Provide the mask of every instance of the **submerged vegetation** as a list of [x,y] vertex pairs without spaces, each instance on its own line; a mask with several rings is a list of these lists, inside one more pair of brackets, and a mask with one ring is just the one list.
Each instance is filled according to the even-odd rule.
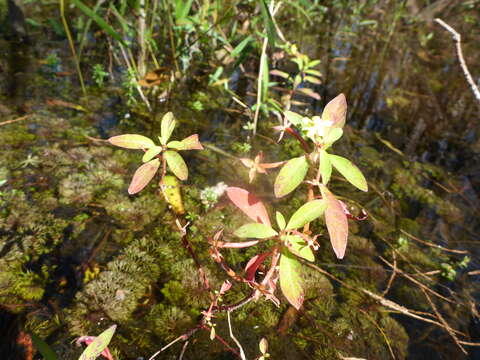
[[473,59],[479,51],[479,0],[323,1],[70,0],[48,1],[0,0],[2,47],[8,50],[0,58],[0,129],[2,156],[0,160],[0,312],[4,334],[0,349],[11,359],[263,359],[467,359],[478,354],[479,313],[478,252],[478,105],[457,63],[452,42],[432,20],[440,16],[461,33],[465,60],[475,78],[480,72]]

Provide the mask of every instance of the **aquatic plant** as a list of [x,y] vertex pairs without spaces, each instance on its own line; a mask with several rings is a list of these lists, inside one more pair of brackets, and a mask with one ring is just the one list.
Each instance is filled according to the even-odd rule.
[[202,150],[203,148],[196,133],[180,141],[169,141],[172,133],[176,125],[176,121],[173,114],[170,112],[163,116],[161,123],[161,132],[158,138],[161,145],[156,145],[154,141],[142,135],[134,134],[127,134],[111,137],[108,141],[113,145],[124,148],[131,149],[143,150],[144,154],[142,158],[143,164],[136,170],[127,192],[131,195],[139,193],[153,178],[161,166],[162,174],[160,182],[165,188],[164,179],[166,174],[167,168],[180,180],[187,180],[188,176],[188,167],[178,151],[191,150]]
[[[264,163],[262,151],[253,160],[246,158],[239,159],[249,170],[250,183],[254,180],[257,173],[269,175],[266,170],[282,167],[274,180],[274,193],[276,198],[283,198],[292,193],[303,183],[307,186],[307,199],[287,220],[279,210],[275,212],[277,227],[273,227],[265,206],[253,193],[238,187],[226,187],[226,194],[234,204],[253,221],[236,229],[232,235],[241,238],[255,239],[241,242],[222,241],[223,229],[210,238],[211,256],[234,281],[248,284],[254,291],[239,304],[220,305],[223,297],[232,288],[232,283],[226,279],[219,291],[214,293],[208,310],[204,311],[202,319],[196,329],[209,328],[211,340],[216,337],[214,314],[223,310],[230,311],[262,296],[279,306],[280,301],[275,293],[278,281],[284,297],[298,310],[302,305],[305,297],[304,280],[302,272],[302,260],[314,262],[314,251],[319,250],[319,233],[313,235],[309,224],[323,215],[334,252],[339,260],[345,256],[348,236],[348,217],[354,218],[343,201],[338,200],[328,186],[334,168],[349,182],[362,191],[368,191],[367,181],[360,170],[347,159],[331,153],[331,146],[342,137],[346,119],[347,103],[344,95],[340,94],[327,104],[321,116],[305,117],[291,111],[284,111],[284,125],[275,129],[281,133],[280,140],[285,133],[293,135],[303,148],[304,155],[276,163]],[[128,189],[129,194],[133,195],[142,190],[154,177],[161,165],[163,170],[160,182],[167,201],[172,202],[165,184],[166,167],[180,180],[186,180],[188,175],[187,166],[177,151],[203,148],[196,133],[181,141],[168,141],[175,127],[175,119],[172,113],[167,113],[161,120],[160,145],[156,145],[150,138],[136,134],[128,134],[111,137],[108,141],[113,145],[125,148],[143,150],[143,164],[136,171]],[[238,274],[228,266],[219,250],[225,248],[238,249],[251,247],[260,243],[270,244],[269,250],[256,254],[248,261],[243,274]],[[186,248],[191,254],[206,288],[210,288],[209,282],[191,246],[186,239],[188,222],[184,227],[177,218],[177,225]],[[261,280],[257,280],[257,273],[269,260],[270,264]],[[200,195],[202,202],[217,201],[203,190]],[[262,344],[262,358],[267,358],[266,347]],[[170,292],[167,285],[163,290],[166,297]],[[178,214],[184,213],[183,206],[181,211],[174,211]]]
[[[339,260],[344,257],[347,245],[348,233],[348,216],[353,217],[349,212],[345,203],[341,201],[328,189],[333,167],[349,182],[362,191],[368,191],[367,181],[357,167],[347,159],[330,153],[331,146],[342,137],[346,116],[347,106],[344,94],[341,94],[328,103],[321,116],[305,117],[291,111],[285,111],[285,125],[277,128],[279,132],[292,134],[302,144],[305,154],[287,161],[272,163],[263,163],[261,153],[254,159],[240,159],[249,170],[250,183],[257,173],[267,174],[267,169],[282,167],[274,180],[274,193],[276,198],[283,198],[291,193],[302,184],[307,184],[307,201],[292,214],[288,221],[280,211],[275,212],[277,227],[273,228],[265,205],[249,191],[236,187],[227,188],[227,195],[233,203],[254,222],[242,226],[233,232],[239,238],[257,239],[243,242],[220,242],[222,232],[217,232],[210,241],[214,250],[214,259],[220,263],[224,262],[218,249],[225,248],[243,248],[253,246],[261,242],[267,242],[272,245],[269,250],[252,257],[246,266],[244,276],[230,274],[235,280],[247,283],[255,290],[251,296],[258,299],[261,294],[278,305],[279,301],[275,295],[276,284],[278,279],[283,294],[296,309],[300,308],[305,297],[300,259],[314,262],[314,253],[319,247],[317,240],[319,234],[312,235],[309,224],[323,215],[334,252]],[[261,281],[256,281],[256,271],[270,258],[270,265]],[[305,132],[305,139],[295,130],[300,129]]]

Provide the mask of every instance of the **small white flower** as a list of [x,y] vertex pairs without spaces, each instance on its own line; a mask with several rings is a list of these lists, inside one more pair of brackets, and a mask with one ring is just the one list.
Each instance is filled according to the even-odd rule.
[[311,119],[305,118],[303,122],[304,128],[307,132],[307,136],[314,141],[320,140],[317,138],[323,138],[325,135],[326,129],[332,126],[334,122],[323,120],[320,116],[315,116]]

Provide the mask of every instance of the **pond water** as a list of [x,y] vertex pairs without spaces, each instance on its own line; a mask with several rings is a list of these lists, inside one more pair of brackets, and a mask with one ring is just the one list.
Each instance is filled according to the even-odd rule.
[[[125,84],[124,68],[115,66],[102,88],[93,81],[93,66],[110,54],[98,33],[91,32],[82,60],[89,95],[82,96],[67,40],[58,28],[59,20],[48,20],[44,11],[26,1],[29,41],[7,36],[1,41],[0,70],[0,132],[2,155],[0,162],[0,299],[5,353],[12,359],[24,332],[34,333],[50,344],[60,359],[76,359],[82,351],[70,342],[76,336],[97,334],[115,322],[119,326],[111,347],[115,359],[146,359],[158,349],[196,325],[210,301],[192,259],[182,246],[175,224],[175,213],[168,207],[155,184],[133,197],[127,195],[128,184],[140,158],[132,151],[114,149],[102,139],[122,133],[137,133],[154,137],[159,133],[161,115],[172,110],[181,124],[173,134],[179,139],[196,132],[207,149],[186,156],[191,176],[181,187],[187,220],[191,222],[189,238],[212,284],[218,288],[227,275],[211,260],[207,239],[223,226],[227,233],[245,220],[222,198],[206,207],[204,190],[222,183],[250,188],[268,204],[288,213],[303,202],[299,193],[284,203],[273,197],[271,179],[260,178],[248,186],[248,174],[237,159],[254,156],[261,149],[269,162],[287,159],[302,151],[288,136],[281,147],[271,129],[279,122],[272,116],[260,115],[257,137],[246,126],[253,114],[237,104],[221,86],[208,85],[216,59],[193,57],[183,77],[167,95],[156,89],[145,89],[153,108],[150,113],[140,101],[130,104],[137,93]],[[233,324],[250,360],[256,357],[259,339],[266,336],[274,359],[319,359],[348,358],[383,359],[480,359],[480,347],[457,342],[480,342],[479,281],[480,102],[476,101],[459,66],[452,38],[433,19],[439,16],[461,33],[464,56],[475,81],[480,82],[480,26],[479,1],[332,1],[308,11],[281,10],[276,20],[284,36],[312,59],[318,59],[323,83],[311,86],[322,99],[296,95],[298,113],[320,114],[327,102],[343,91],[349,103],[346,134],[334,151],[354,161],[366,175],[371,191],[362,195],[334,176],[334,189],[358,212],[363,208],[368,212],[368,220],[353,222],[345,260],[337,261],[324,239],[315,264],[346,283],[346,287],[319,272],[304,270],[308,287],[304,309],[297,313],[283,298],[280,308],[261,300],[232,313]],[[225,65],[230,87],[249,106],[255,104],[258,56],[252,54],[238,69]],[[237,359],[218,341],[210,342],[208,332],[200,332],[190,339],[184,359]],[[295,66],[281,49],[268,50],[276,69],[294,73]],[[225,252],[225,260],[239,272],[255,250]],[[421,321],[358,291],[370,290],[422,317],[438,323]],[[233,303],[249,292],[247,287],[239,283],[226,300]],[[231,343],[224,314],[217,321],[217,332]],[[177,359],[183,347],[178,343],[158,358]],[[277,84],[269,91],[280,99],[282,80],[272,75]],[[313,226],[321,232],[325,229],[320,223]]]

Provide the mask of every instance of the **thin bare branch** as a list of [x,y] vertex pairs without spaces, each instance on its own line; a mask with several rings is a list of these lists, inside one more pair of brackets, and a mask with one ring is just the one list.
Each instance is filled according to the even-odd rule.
[[431,242],[424,240],[421,239],[407,232],[402,229],[400,229],[400,233],[401,232],[410,238],[418,242],[431,247],[439,249],[443,251],[448,252],[460,254],[468,254],[468,251],[451,249],[446,248]]
[[430,305],[435,313],[437,318],[444,326],[444,327],[453,339],[462,352],[466,355],[468,354],[466,350],[464,348],[459,342],[459,340],[453,331],[451,327],[445,319],[440,313],[437,309],[436,305],[435,304],[432,300],[431,298],[425,290],[425,289],[421,288],[421,289]]
[[0,122],[0,126],[2,126],[6,125],[20,121],[21,121],[26,119],[31,116],[29,115],[25,115],[23,116],[15,119],[4,121],[5,122]]
[[243,348],[241,344],[238,340],[234,335],[232,330],[230,314],[230,311],[227,311],[227,317],[229,330],[230,336],[232,339],[236,344],[239,349],[240,353],[240,356],[242,360],[246,360],[246,357]]
[[470,72],[466,64],[463,54],[461,46],[461,35],[454,29],[440,18],[436,18],[435,21],[446,30],[451,33],[454,40],[456,44],[457,57],[465,77],[475,97],[480,105],[480,92],[478,87],[474,81]]

